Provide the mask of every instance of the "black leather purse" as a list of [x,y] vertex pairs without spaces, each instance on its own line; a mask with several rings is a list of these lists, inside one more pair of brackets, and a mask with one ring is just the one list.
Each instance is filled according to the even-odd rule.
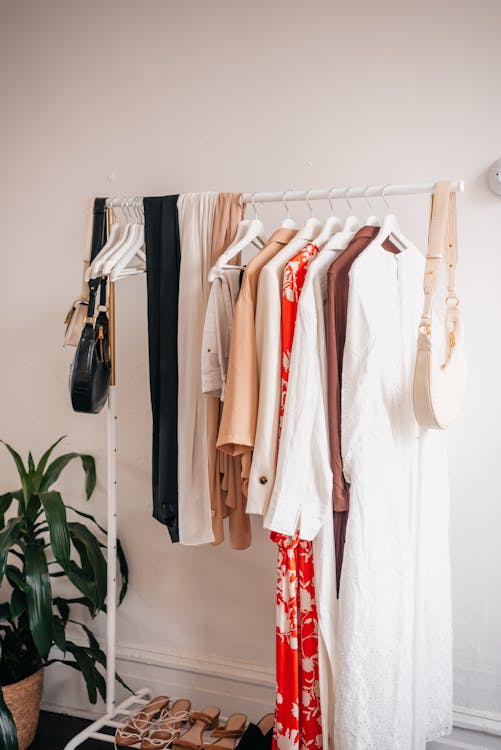
[[[86,320],[70,371],[70,392],[73,409],[78,412],[91,413],[99,413],[106,402],[111,378],[111,364],[109,346],[109,325],[106,310],[107,279],[105,277],[98,279],[90,279],[89,284],[89,299]],[[100,311],[96,318],[94,317],[97,293],[100,288]]]

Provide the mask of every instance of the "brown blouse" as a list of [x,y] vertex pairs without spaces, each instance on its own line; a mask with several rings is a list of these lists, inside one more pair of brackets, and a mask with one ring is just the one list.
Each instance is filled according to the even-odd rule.
[[[331,467],[333,474],[333,499],[337,589],[339,593],[340,580],[349,508],[349,488],[344,479],[341,450],[341,393],[343,357],[346,335],[349,283],[349,272],[354,261],[368,246],[380,231],[378,226],[364,226],[355,235],[346,249],[335,258],[328,271],[327,293],[325,314],[326,322],[328,407],[329,434]],[[394,252],[396,248],[389,242],[384,242],[383,247]]]

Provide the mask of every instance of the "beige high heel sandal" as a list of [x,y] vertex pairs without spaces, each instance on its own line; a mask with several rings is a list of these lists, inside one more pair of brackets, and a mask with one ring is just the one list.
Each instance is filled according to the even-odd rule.
[[143,706],[136,714],[125,719],[122,725],[117,728],[115,735],[115,747],[129,747],[141,741],[149,730],[152,722],[162,711],[168,707],[171,698],[165,696],[158,696]]
[[244,732],[247,722],[247,715],[240,713],[235,713],[229,717],[224,727],[214,729],[210,735],[219,739],[212,743],[202,743],[199,750],[210,750],[215,747],[218,750],[234,750],[237,741]]
[[179,736],[179,731],[184,723],[190,720],[190,715],[191,701],[184,699],[180,699],[173,704],[168,710],[163,710],[157,719],[153,722],[149,731],[143,739],[140,746],[141,750],[162,750],[171,746],[172,742]]
[[213,706],[209,706],[198,712],[191,712],[190,720],[193,725],[182,736],[174,740],[172,747],[176,749],[187,748],[190,750],[199,750],[202,744],[202,736],[203,732],[217,727],[220,713],[220,708]]

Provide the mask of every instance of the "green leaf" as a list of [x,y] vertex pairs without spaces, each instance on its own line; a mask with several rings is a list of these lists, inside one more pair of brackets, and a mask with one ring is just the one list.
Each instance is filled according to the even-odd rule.
[[70,641],[67,641],[67,651],[73,655],[78,666],[85,680],[90,703],[95,704],[97,700],[97,681],[96,674],[98,674],[95,663],[88,653],[86,648],[77,645]]
[[53,634],[52,609],[52,597],[50,581],[45,553],[41,546],[28,544],[25,551],[25,569],[26,579],[29,627],[34,641],[41,658],[45,660],[49,653],[52,644]]
[[3,622],[8,621],[10,618],[10,610],[9,603],[7,602],[3,602],[5,603],[0,604],[0,621]]
[[55,597],[53,600],[53,604],[57,609],[59,613],[61,620],[65,626],[69,618],[70,610],[68,600],[66,600],[61,597]]
[[[17,732],[12,715],[8,708],[3,696],[2,688],[0,686],[0,739],[2,743],[2,750],[19,750],[19,744],[17,740]],[[0,638],[0,660],[2,655],[2,641]]]
[[86,477],[86,493],[87,501],[91,497],[96,485],[96,474],[95,461],[93,457],[89,455],[82,455],[81,458]]
[[6,570],[5,574],[8,580],[12,587],[16,587],[25,593],[27,589],[26,584],[25,578],[21,571],[15,566],[11,564],[6,566]]
[[14,588],[12,592],[10,604],[10,614],[11,618],[15,620],[21,616],[26,610],[27,606],[27,600],[26,596],[23,591],[18,588]]
[[12,518],[0,532],[0,583],[2,582],[5,572],[7,557],[11,547],[17,542],[24,527],[24,520],[21,518]]
[[128,577],[129,573],[127,561],[120,541],[121,540],[117,539],[117,554],[118,562],[122,580],[118,601],[118,605],[120,605],[124,599],[126,595],[128,588]]
[[72,506],[68,505],[67,504],[66,509],[74,512],[81,517],[85,518],[93,522],[100,531],[101,531],[106,537],[107,533],[106,529],[99,524],[93,515],[84,512]]
[[54,449],[66,436],[62,436],[57,440],[56,440],[42,456],[40,460],[36,469],[36,478],[34,486],[34,491],[39,491],[40,487],[40,483],[47,464],[49,458],[51,454]]
[[21,480],[24,502],[25,507],[27,504],[32,490],[30,481],[21,457],[11,446],[1,439],[0,441],[4,444],[14,460]]
[[46,492],[55,483],[68,463],[75,458],[80,458],[86,477],[86,490],[87,500],[90,496],[95,486],[96,481],[95,462],[92,456],[84,455],[73,452],[58,457],[48,466],[40,482],[40,492]]
[[[92,575],[92,579],[95,583],[97,598],[96,602],[98,609],[102,609],[106,601],[107,576],[106,561],[100,548],[98,540],[87,527],[78,522],[69,522],[68,526],[71,538],[75,547],[79,553],[82,564],[82,568]],[[87,595],[85,591],[81,592]]]
[[88,574],[71,559],[66,572],[69,581],[85,596],[83,598],[90,603],[89,610],[92,617],[95,617],[98,608],[97,604],[98,600],[96,586],[92,576]]
[[5,525],[5,521],[4,516],[6,512],[9,508],[11,504],[14,499],[13,493],[9,492],[0,496],[0,529],[3,529]]
[[53,619],[53,628],[54,642],[59,649],[63,654],[66,654],[66,646],[65,627],[66,623],[61,618],[54,614]]
[[31,476],[35,473],[35,466],[32,453],[31,450],[28,455],[28,471]]
[[70,611],[69,610],[69,605],[74,604],[83,606],[87,608],[92,616],[93,618],[95,615],[95,608],[91,600],[83,596],[81,597],[76,597],[63,599],[62,597],[57,597],[53,599],[53,603],[57,608],[63,620],[68,619]]
[[67,522],[65,505],[59,492],[54,491],[40,493],[40,499],[44,509],[49,531],[51,546],[55,557],[60,566],[65,570],[68,566],[70,555],[70,537]]
[[2,750],[18,750],[19,744],[18,746],[17,731],[12,716],[4,700],[2,689],[0,688],[0,737],[2,741]]
[[[117,558],[122,580],[118,603],[121,604],[125,597],[128,587],[128,565],[122,545],[119,539],[117,539]],[[72,506],[66,506],[67,510],[71,510],[81,517],[85,518],[93,522],[102,533],[107,536],[106,529],[101,526],[92,515],[81,511]]]

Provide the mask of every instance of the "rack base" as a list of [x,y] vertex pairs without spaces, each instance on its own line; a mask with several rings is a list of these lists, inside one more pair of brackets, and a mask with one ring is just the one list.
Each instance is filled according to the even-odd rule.
[[[147,688],[142,688],[117,706],[113,714],[107,713],[95,721],[83,730],[66,744],[64,750],[74,750],[89,739],[94,739],[109,743],[114,745],[114,733],[110,734],[100,731],[105,727],[116,729],[127,717],[140,710],[151,698],[151,690]],[[132,747],[139,747],[139,745],[135,745]]]

